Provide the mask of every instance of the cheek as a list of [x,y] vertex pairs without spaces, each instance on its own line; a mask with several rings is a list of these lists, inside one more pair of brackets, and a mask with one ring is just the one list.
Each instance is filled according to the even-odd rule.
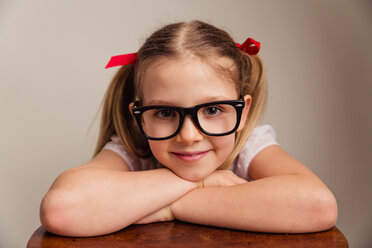
[[212,142],[217,153],[217,156],[221,159],[226,160],[233,150],[235,143],[235,134],[230,134],[232,135],[218,137],[214,137],[209,140]]
[[168,145],[168,142],[166,141],[154,141],[148,140],[149,146],[153,155],[159,162],[163,161],[163,158],[166,153]]

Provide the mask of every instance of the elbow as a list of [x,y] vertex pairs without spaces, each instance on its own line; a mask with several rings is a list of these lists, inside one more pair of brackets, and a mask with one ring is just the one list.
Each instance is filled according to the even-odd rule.
[[329,193],[329,197],[328,198],[324,204],[324,211],[323,209],[324,221],[323,226],[325,230],[329,229],[336,225],[336,224],[338,217],[338,209],[337,202],[333,194],[331,193]]
[[42,201],[40,207],[40,221],[42,225],[47,231],[58,235],[67,236],[75,236],[69,233],[68,203],[68,197],[61,192],[57,191],[49,191]]
[[327,230],[331,228],[336,224],[338,216],[338,209],[337,202],[333,194],[328,190],[322,190],[315,196],[311,205],[310,211],[312,212],[311,217],[310,223],[312,224],[313,231],[322,231]]

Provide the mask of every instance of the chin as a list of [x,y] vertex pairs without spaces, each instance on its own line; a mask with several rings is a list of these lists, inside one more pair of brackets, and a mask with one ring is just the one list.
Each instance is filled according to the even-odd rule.
[[198,182],[204,179],[214,172],[189,172],[191,173],[179,172],[181,173],[176,173],[178,176],[185,180],[193,182]]

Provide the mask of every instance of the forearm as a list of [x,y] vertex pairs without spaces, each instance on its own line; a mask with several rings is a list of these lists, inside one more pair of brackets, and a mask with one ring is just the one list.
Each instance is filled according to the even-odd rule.
[[265,232],[279,232],[290,233],[319,231],[329,228],[334,225],[337,217],[337,206],[334,198],[331,192],[322,184],[318,181],[303,175],[287,175],[271,177],[247,183],[228,187],[212,187],[193,190],[171,205],[171,209],[175,218],[189,222],[245,230]]
[[54,232],[62,235],[75,236],[91,236],[104,234],[119,230],[124,227],[165,206],[169,205],[197,186],[194,183],[183,180],[167,169],[162,169],[138,172],[132,172],[108,170],[97,168],[83,168],[76,170],[68,171],[60,176],[53,185],[43,200],[41,205],[40,212],[42,223]]

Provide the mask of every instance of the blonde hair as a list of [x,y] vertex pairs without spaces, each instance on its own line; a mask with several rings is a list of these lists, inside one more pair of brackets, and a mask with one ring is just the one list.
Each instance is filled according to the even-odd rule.
[[[238,49],[235,42],[226,32],[211,25],[200,21],[190,21],[171,24],[164,27],[152,34],[138,51],[136,63],[132,65],[128,65],[121,67],[112,80],[105,94],[98,140],[94,155],[98,154],[107,142],[109,142],[112,135],[117,135],[123,144],[131,153],[141,157],[153,157],[147,139],[141,134],[129,110],[129,104],[137,98],[142,100],[142,94],[140,85],[143,74],[150,65],[161,58],[172,59],[182,58],[187,54],[191,54],[212,66],[223,76],[230,78],[235,84],[239,96],[250,95],[252,100],[248,116],[244,128],[235,134],[236,138],[235,146],[231,154],[218,169],[227,169],[233,162],[244,145],[251,132],[260,118],[266,103],[267,93],[266,81],[264,77],[264,71],[263,64],[258,55],[249,55]],[[213,63],[219,58],[228,58],[234,63],[233,67],[226,68],[219,64]]]

